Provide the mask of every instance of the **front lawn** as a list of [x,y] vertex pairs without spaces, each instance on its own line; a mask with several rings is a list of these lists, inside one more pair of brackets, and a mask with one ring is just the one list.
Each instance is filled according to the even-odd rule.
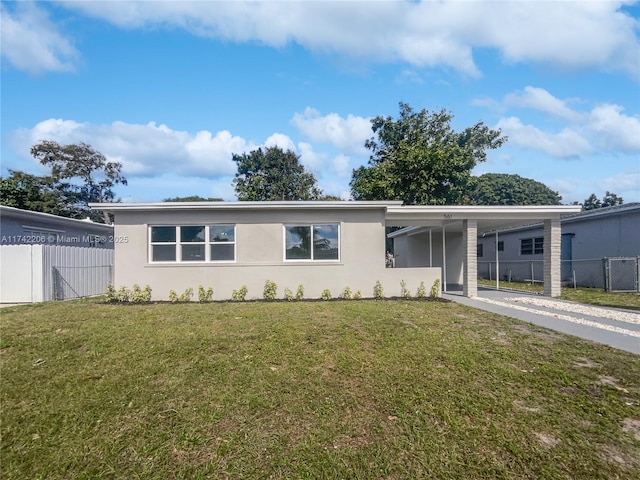
[[84,300],[1,309],[1,426],[0,477],[7,479],[143,478],[147,479],[252,478],[385,478],[390,479],[443,478],[560,478],[589,479],[640,478],[640,356],[603,346],[453,303],[414,301],[353,301],[333,302],[110,305]]

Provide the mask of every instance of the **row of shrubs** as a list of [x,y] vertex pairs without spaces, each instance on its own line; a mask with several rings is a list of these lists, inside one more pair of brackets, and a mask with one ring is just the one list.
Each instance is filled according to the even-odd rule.
[[[152,288],[148,285],[143,289],[135,283],[131,289],[124,287],[117,289],[112,285],[107,286],[106,299],[108,303],[147,303],[151,301]],[[169,290],[169,299],[171,303],[182,303],[192,301],[194,294],[193,288],[189,287],[181,295],[174,290]],[[263,300],[272,301],[277,299],[277,283],[266,279],[263,292]],[[295,293],[288,287],[284,289],[284,299],[288,301],[304,300],[304,285],[298,285]],[[213,301],[213,291],[211,287],[206,288],[200,284],[198,288],[198,302],[207,303]],[[355,300],[363,298],[360,289],[354,292],[347,285],[337,298],[348,300]],[[249,289],[244,284],[241,288],[232,292],[232,301],[245,301]],[[384,289],[380,281],[376,281],[373,291],[375,299],[385,299]],[[439,296],[440,288],[440,280],[436,279],[429,292],[429,297],[434,298]],[[407,287],[406,283],[403,279],[400,283],[401,289],[401,297],[408,299],[413,297]],[[425,285],[421,282],[414,297],[420,299],[428,297]],[[324,289],[320,297],[323,301],[333,299],[330,289]]]

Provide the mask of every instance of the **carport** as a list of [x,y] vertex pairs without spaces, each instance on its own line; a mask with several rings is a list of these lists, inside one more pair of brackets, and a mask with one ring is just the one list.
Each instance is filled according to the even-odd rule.
[[387,235],[392,239],[399,252],[400,260],[397,267],[442,266],[442,280],[443,290],[447,291],[447,284],[461,284],[464,297],[476,297],[478,292],[477,277],[477,235],[496,235],[496,259],[500,258],[497,250],[499,231],[508,228],[534,223],[544,223],[544,294],[552,297],[559,296],[561,292],[561,234],[560,217],[581,211],[580,205],[529,206],[433,206],[399,205],[391,204],[387,206],[385,218],[386,226],[406,227]]

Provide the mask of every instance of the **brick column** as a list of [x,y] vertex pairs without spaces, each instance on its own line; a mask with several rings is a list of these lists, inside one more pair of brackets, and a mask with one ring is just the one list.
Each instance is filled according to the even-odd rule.
[[463,295],[467,297],[473,297],[477,296],[477,220],[463,220],[463,249],[464,253],[463,266]]
[[561,292],[561,226],[559,218],[551,220],[545,220],[544,225],[544,295],[552,297],[560,296]]

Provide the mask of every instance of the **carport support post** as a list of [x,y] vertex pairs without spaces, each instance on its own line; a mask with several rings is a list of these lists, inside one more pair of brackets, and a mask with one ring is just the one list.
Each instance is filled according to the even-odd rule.
[[552,297],[560,296],[561,292],[561,225],[559,219],[549,219],[544,221],[544,241],[543,245],[544,253],[544,295]]
[[477,297],[477,220],[463,220],[463,247],[464,251],[463,272],[463,295],[467,297]]

